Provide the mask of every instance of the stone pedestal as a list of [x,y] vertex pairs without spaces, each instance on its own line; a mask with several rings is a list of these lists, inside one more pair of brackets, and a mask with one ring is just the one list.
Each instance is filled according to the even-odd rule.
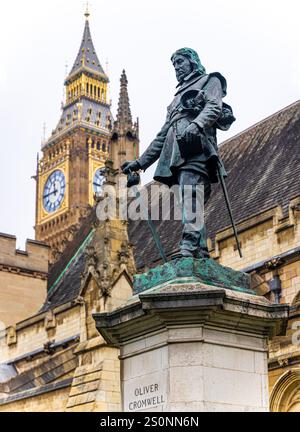
[[[121,308],[111,313],[96,314],[94,317],[99,331],[109,344],[120,347],[123,410],[128,412],[143,411],[268,411],[267,343],[269,338],[284,331],[289,308],[284,305],[275,305],[263,298],[250,293],[250,280],[247,275],[224,268],[213,262],[189,259],[184,259],[179,262],[172,262],[137,277],[135,283],[137,293]],[[214,275],[212,284],[208,285],[209,274]],[[142,279],[147,290],[141,291]],[[217,273],[223,276],[218,281]],[[229,289],[230,280],[234,289]],[[176,273],[180,269],[180,276]]]

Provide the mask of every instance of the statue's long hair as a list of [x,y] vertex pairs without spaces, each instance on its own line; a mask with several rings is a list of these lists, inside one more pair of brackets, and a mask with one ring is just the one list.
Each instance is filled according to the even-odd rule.
[[205,68],[201,63],[200,59],[196,51],[190,48],[182,48],[180,49],[179,49],[172,55],[171,60],[172,62],[176,55],[181,55],[187,57],[189,60],[193,65],[193,67],[194,71],[198,71],[201,75],[203,75],[207,72]]

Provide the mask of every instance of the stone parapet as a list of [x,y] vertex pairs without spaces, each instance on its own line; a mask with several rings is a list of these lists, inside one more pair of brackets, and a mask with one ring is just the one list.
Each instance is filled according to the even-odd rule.
[[44,243],[31,240],[27,240],[25,251],[20,250],[16,248],[16,237],[6,234],[0,233],[0,266],[5,267],[17,268],[19,271],[23,271],[37,273],[43,273],[47,274],[48,272],[49,246]]

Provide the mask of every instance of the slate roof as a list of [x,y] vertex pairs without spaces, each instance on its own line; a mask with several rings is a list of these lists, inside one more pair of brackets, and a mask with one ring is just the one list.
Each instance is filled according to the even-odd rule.
[[69,76],[71,76],[78,72],[83,67],[85,67],[99,74],[99,73],[106,76],[104,71],[97,56],[93,43],[90,30],[88,18],[85,23],[85,26],[82,40],[79,51]]
[[[220,145],[219,151],[228,173],[227,186],[235,221],[238,223],[262,212],[280,205],[286,215],[290,199],[300,195],[300,100],[291,105],[260,122]],[[135,256],[137,269],[141,269],[145,266],[151,266],[159,257],[145,221],[134,221],[129,224],[129,234],[131,242],[135,245]],[[206,215],[208,236],[214,241],[216,233],[225,229],[231,225],[220,185],[212,185],[212,194],[206,208]],[[175,253],[181,234],[181,224],[177,221],[159,221],[155,223],[167,254]]]
[[[289,201],[300,194],[300,100],[255,125],[220,145],[220,152],[228,173],[227,187],[235,219],[238,223],[262,212],[280,205],[287,215]],[[90,215],[83,223],[73,240],[60,259],[50,270],[48,286],[51,290],[47,299],[52,303],[44,304],[43,311],[76,298],[80,287],[80,277],[84,264],[84,248],[83,241],[91,235],[92,225],[96,217],[95,212],[91,211]],[[149,229],[145,221],[129,221],[128,233],[130,241],[134,246],[134,256],[138,271],[142,271],[146,268],[155,266],[160,260]],[[230,226],[230,222],[224,201],[220,185],[213,185],[212,195],[206,209],[208,236],[213,240],[216,234]],[[177,250],[181,234],[181,221],[154,221],[167,255]],[[70,261],[77,251],[76,259]],[[59,282],[52,287],[60,276]],[[147,185],[148,189],[154,182]],[[65,269],[69,262],[69,267]]]
[[95,211],[92,210],[85,220],[69,245],[64,251],[60,258],[50,269],[48,279],[48,293],[46,301],[40,311],[43,312],[62,304],[69,302],[76,298],[80,290],[81,274],[83,272],[85,264],[85,248],[89,243],[92,238],[93,230],[93,223],[96,219]]

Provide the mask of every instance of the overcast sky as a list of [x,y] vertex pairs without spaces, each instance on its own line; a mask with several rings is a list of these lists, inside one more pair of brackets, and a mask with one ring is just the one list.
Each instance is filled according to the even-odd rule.
[[[140,117],[140,127],[141,151],[145,149],[163,124],[166,113],[166,107],[172,100],[176,82],[169,56],[177,49],[186,46],[193,48],[197,51],[208,72],[219,71],[227,78],[228,86],[227,102],[232,105],[237,121],[229,132],[219,134],[219,143],[299,99],[300,91],[300,73],[299,0],[215,0],[210,2],[201,0],[126,0],[92,0],[90,24],[95,48],[104,69],[108,60],[113,115],[116,113],[119,89],[119,80],[122,69],[126,69],[129,82],[129,93],[133,117]],[[0,165],[0,232],[17,235],[19,247],[23,248],[25,238],[34,238],[35,196],[35,182],[31,179],[36,167],[36,154],[40,149],[45,121],[47,137],[59,120],[66,64],[70,70],[77,54],[82,36],[84,24],[84,2],[80,0],[13,0],[7,1],[1,0],[0,34],[1,42],[0,93],[1,154]],[[142,178],[144,182],[151,180],[153,172],[151,167]]]

